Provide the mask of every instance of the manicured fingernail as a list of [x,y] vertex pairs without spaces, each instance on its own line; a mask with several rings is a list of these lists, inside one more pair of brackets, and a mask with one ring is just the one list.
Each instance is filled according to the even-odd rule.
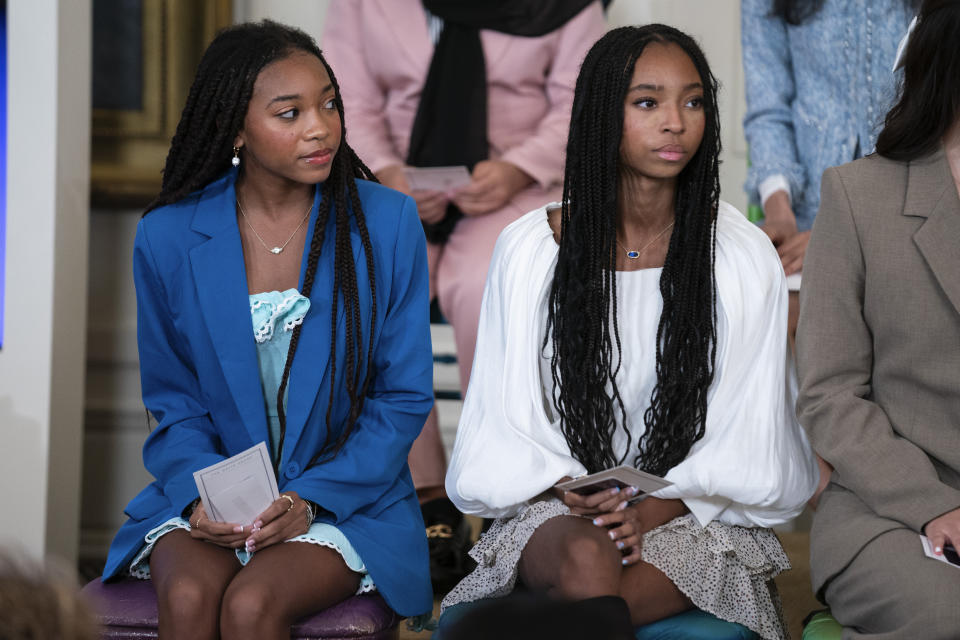
[[614,531],[609,531],[608,534],[612,541],[616,539],[616,535]]
[[597,518],[593,520],[593,524],[594,524],[597,526],[602,526],[603,524],[602,520],[599,518]]
[[233,530],[234,533],[239,533],[243,532],[243,526],[235,526]]
[[937,554],[941,554],[942,552],[942,548],[938,546],[934,548],[934,552]]
[[616,509],[616,511],[621,511],[625,509],[627,507],[628,503],[627,501],[624,501],[620,503]]
[[262,521],[258,520],[252,525],[259,530],[263,525]]
[[625,558],[621,560],[622,565],[627,565],[628,563],[627,559]]
[[621,541],[617,541],[616,544],[617,548],[622,550],[624,547],[625,546],[623,542]]
[[636,495],[639,493],[639,489],[637,487],[631,486],[626,491],[632,496]]
[[611,490],[611,494],[614,495],[615,495],[620,492],[620,488],[619,487],[615,487]]

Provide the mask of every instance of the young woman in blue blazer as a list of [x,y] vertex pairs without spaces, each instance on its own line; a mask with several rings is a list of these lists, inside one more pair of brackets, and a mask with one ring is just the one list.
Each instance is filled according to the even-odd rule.
[[[312,39],[298,30],[267,22],[235,26],[220,33],[203,56],[166,162],[162,190],[138,226],[134,258],[143,400],[158,423],[144,445],[144,463],[156,479],[125,508],[129,519],[113,540],[103,578],[152,577],[158,595],[161,637],[288,638],[291,622],[359,592],[378,590],[395,611],[406,616],[429,612],[432,602],[423,526],[406,459],[433,401],[425,240],[412,199],[379,185],[346,142],[342,103],[336,79]],[[282,495],[252,523],[213,522],[199,501],[192,473],[266,440]]]

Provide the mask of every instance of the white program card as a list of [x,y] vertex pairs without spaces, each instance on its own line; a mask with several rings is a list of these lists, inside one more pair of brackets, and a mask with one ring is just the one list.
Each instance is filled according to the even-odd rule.
[[470,183],[470,174],[466,166],[458,166],[434,167],[408,167],[404,168],[406,178],[411,190],[419,190],[438,191],[446,193],[453,191]]
[[928,537],[921,534],[920,537],[924,552],[927,557],[949,564],[960,569],[960,556],[954,546],[948,545],[943,549],[943,555],[936,555],[933,550],[933,546]]
[[213,521],[249,525],[271,504],[279,498],[277,483],[265,442],[261,442],[254,447],[194,473],[194,478],[207,514]]

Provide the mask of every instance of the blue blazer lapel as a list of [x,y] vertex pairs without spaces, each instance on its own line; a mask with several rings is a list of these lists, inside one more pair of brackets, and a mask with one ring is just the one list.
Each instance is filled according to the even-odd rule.
[[[286,434],[281,466],[290,459],[315,407],[320,419],[315,422],[317,427],[326,431],[325,417],[329,400],[328,373],[330,368],[331,348],[331,315],[335,231],[334,214],[331,209],[310,297],[311,305],[303,323],[298,346],[290,372],[288,397],[286,409]],[[337,312],[338,344],[344,341],[344,305],[341,297]],[[361,251],[361,244],[356,233],[351,228],[351,239],[354,263],[358,262]],[[310,238],[318,216],[319,190],[311,219]],[[300,290],[302,291],[308,254],[305,250],[300,279]],[[366,288],[364,276],[358,271],[358,286],[362,295]],[[305,461],[314,455],[311,450]],[[324,437],[317,440],[323,442]]]
[[268,439],[266,415],[250,312],[248,289],[241,240],[236,220],[234,184],[230,173],[223,184],[213,183],[205,191],[198,204],[192,225],[193,230],[208,236],[209,240],[191,249],[189,253],[192,271],[201,302],[201,312],[225,379],[243,424],[253,443]]

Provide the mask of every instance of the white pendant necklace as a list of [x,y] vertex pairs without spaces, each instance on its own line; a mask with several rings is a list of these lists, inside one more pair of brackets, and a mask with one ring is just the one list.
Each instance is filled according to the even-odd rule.
[[237,206],[247,225],[263,247],[265,249],[272,254],[276,255],[282,252],[304,224],[313,208],[312,200],[306,212],[298,225],[284,243],[281,245],[270,248],[260,235],[252,225],[247,217],[239,199],[236,199]]
[[665,234],[668,230],[674,226],[674,222],[672,222],[638,250],[627,249],[617,238],[616,242],[625,252],[627,258],[633,260],[639,259],[642,253],[658,239]]

